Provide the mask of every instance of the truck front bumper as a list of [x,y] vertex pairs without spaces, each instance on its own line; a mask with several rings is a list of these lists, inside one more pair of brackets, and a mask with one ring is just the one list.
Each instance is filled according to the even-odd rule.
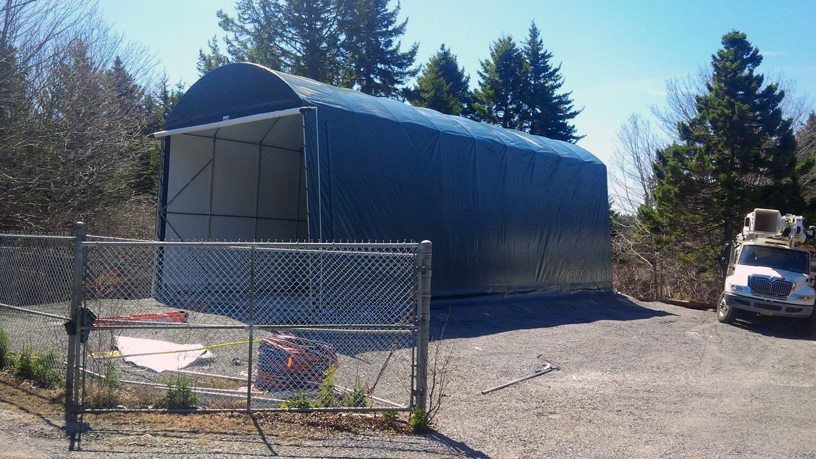
[[787,317],[800,318],[808,318],[812,315],[814,306],[812,305],[803,305],[749,297],[731,294],[725,294],[725,300],[727,305],[732,308],[756,313],[763,315]]

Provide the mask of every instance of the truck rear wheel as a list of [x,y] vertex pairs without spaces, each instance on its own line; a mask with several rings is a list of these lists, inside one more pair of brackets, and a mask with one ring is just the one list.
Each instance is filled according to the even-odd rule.
[[733,323],[736,314],[735,309],[728,305],[726,300],[724,292],[720,297],[718,302],[717,309],[717,318],[719,322],[729,324]]

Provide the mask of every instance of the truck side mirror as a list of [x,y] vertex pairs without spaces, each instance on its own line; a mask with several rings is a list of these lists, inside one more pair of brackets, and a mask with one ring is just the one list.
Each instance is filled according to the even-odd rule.
[[727,268],[730,263],[731,259],[731,253],[733,248],[731,243],[729,242],[724,244],[723,249],[721,255],[717,259],[719,263],[723,269]]

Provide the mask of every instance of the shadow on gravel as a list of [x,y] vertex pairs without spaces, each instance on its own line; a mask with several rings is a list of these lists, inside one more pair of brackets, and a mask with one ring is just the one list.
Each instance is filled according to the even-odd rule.
[[12,389],[23,393],[31,398],[37,398],[39,406],[49,406],[49,403],[53,403],[53,400],[49,398],[28,389],[21,385],[13,385],[4,380],[0,380],[0,385],[3,385],[0,396],[0,402],[15,406],[16,408],[25,413],[36,417],[55,429],[64,430],[66,426],[58,424],[58,417],[50,418],[46,414],[32,409],[31,404],[10,395],[7,389]]
[[465,300],[432,303],[431,316],[431,335],[432,339],[443,335],[442,339],[465,338],[486,335],[521,329],[546,328],[569,324],[587,323],[604,320],[619,321],[639,320],[674,315],[668,312],[646,308],[635,303],[625,296],[611,293],[590,293],[561,296],[530,298],[505,298],[494,300],[475,300],[471,303]]
[[807,341],[816,341],[816,336],[813,329],[807,330],[802,328],[804,324],[795,319],[776,317],[767,317],[757,315],[753,316],[738,316],[733,326],[752,332],[767,336],[781,339]]
[[457,457],[480,458],[488,458],[490,457],[481,451],[473,449],[463,442],[455,440],[437,431],[434,431],[423,436],[428,439],[440,443],[445,446],[449,454]]

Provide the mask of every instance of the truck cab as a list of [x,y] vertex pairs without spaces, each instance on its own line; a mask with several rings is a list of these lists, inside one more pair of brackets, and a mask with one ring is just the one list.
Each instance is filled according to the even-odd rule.
[[813,316],[816,297],[811,263],[812,255],[810,250],[801,246],[812,231],[805,231],[802,218],[789,215],[781,216],[777,210],[757,209],[746,217],[746,226],[728,251],[728,265],[724,288],[717,309],[717,317],[720,322],[732,323],[738,310],[762,315],[809,319]]

